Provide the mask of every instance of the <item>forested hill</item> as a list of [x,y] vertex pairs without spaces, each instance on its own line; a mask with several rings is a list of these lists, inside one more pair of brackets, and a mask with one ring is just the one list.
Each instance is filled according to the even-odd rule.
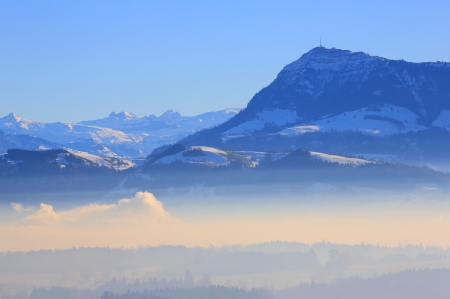
[[46,193],[53,192],[73,192],[102,191],[106,192],[118,184],[132,168],[129,162],[118,159],[110,159],[107,161],[102,158],[89,155],[88,156],[78,153],[73,153],[63,149],[36,151],[32,151],[17,149],[9,149],[6,154],[0,156],[0,194],[4,195],[9,194],[24,193],[28,193],[32,194],[38,192]]

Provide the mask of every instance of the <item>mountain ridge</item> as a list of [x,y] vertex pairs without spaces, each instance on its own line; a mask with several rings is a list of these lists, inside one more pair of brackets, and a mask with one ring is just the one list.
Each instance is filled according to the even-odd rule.
[[[206,146],[227,147],[234,150],[240,145],[247,148],[246,144],[253,144],[267,150],[274,149],[273,139],[281,134],[286,137],[282,144],[288,145],[287,149],[301,145],[308,150],[318,150],[313,143],[307,145],[299,140],[315,135],[319,138],[325,133],[337,132],[333,138],[345,137],[348,144],[355,143],[359,138],[359,133],[380,137],[399,135],[400,140],[404,134],[432,130],[429,136],[435,136],[436,127],[443,129],[442,138],[446,138],[446,132],[450,130],[450,62],[429,62],[415,63],[402,60],[391,60],[361,52],[355,52],[333,48],[317,47],[302,55],[299,59],[286,65],[271,83],[256,93],[243,110],[234,117],[219,126],[191,135],[180,142],[186,145],[202,144]],[[333,145],[334,141],[330,139],[327,147],[319,150],[337,154],[352,155],[355,152],[343,152]],[[386,154],[397,154],[408,149],[396,148],[390,152],[391,144],[383,144]],[[375,144],[383,143],[382,139],[372,139]],[[418,146],[426,148],[425,141]],[[411,141],[411,149],[417,146]],[[417,155],[419,161],[422,155]]]
[[[363,105],[382,104],[386,103],[401,106],[407,105],[410,110],[424,117],[434,120],[440,111],[450,109],[450,89],[448,85],[450,78],[450,63],[414,63],[401,60],[391,60],[359,52],[320,47],[314,49],[303,55],[297,60],[284,67],[273,82],[254,96],[247,105],[247,110],[257,111],[263,104],[267,107],[280,102],[279,108],[294,108],[304,120],[311,120],[329,113],[334,114],[355,110]],[[319,103],[323,110],[318,111],[311,106]],[[440,103],[440,110],[432,109]],[[433,101],[429,100],[428,97],[433,97]],[[444,97],[447,101],[443,102]]]
[[[248,149],[250,144],[265,150],[280,150],[279,145],[287,146],[282,150],[299,148],[349,156],[357,154],[381,154],[362,151],[365,147],[353,145],[371,143],[370,148],[382,151],[384,155],[400,155],[407,152],[408,158],[415,154],[417,162],[436,154],[427,145],[427,134],[435,146],[447,147],[446,141],[450,128],[450,62],[429,62],[415,63],[402,60],[391,60],[361,52],[355,52],[333,48],[315,47],[297,59],[283,67],[272,82],[255,94],[244,109],[229,109],[187,117],[170,109],[159,116],[151,115],[139,117],[127,111],[113,112],[104,118],[76,123],[46,123],[33,121],[13,114],[0,118],[0,131],[6,132],[3,136],[14,134],[35,136],[59,146],[106,156],[143,157],[159,147],[179,142],[187,146],[198,145],[229,149]],[[326,145],[318,148],[318,143]]]
[[[46,123],[24,118],[12,113],[0,119],[0,130],[7,135],[15,134],[33,136],[43,139],[42,146],[51,146],[51,148],[71,148],[97,154],[128,157],[143,157],[150,153],[153,149],[166,143],[173,143],[184,137],[197,131],[223,122],[236,114],[239,109],[228,109],[204,113],[194,116],[184,116],[170,109],[158,117],[154,115],[145,116],[140,118],[129,112],[125,111],[117,113],[112,113],[107,117],[100,119],[75,123],[64,123],[60,122]],[[38,149],[38,147],[26,149]]]

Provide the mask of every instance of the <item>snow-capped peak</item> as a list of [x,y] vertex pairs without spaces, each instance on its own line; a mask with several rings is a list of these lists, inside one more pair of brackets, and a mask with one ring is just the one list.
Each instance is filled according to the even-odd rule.
[[[14,113],[11,113],[7,115],[8,116],[3,117],[4,122],[5,121],[19,122],[23,119],[22,118],[18,116],[18,115]],[[23,120],[25,120],[24,118]]]
[[29,119],[23,118],[14,113],[11,113],[6,116],[2,118],[0,118],[0,130],[4,130],[12,127],[22,129],[28,129],[28,125],[34,124],[39,125],[39,123],[35,121]]
[[126,111],[121,111],[123,112],[116,113],[112,112],[109,116],[111,118],[113,118],[117,120],[134,120],[139,118],[135,115],[131,113]]

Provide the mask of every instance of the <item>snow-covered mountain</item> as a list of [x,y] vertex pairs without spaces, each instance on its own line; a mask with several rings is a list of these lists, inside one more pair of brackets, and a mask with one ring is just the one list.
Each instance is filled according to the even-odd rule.
[[[450,137],[450,63],[444,62],[413,63],[402,60],[391,60],[361,52],[354,52],[332,48],[318,47],[311,50],[283,68],[272,83],[257,93],[240,113],[218,127],[194,134],[181,142],[186,145],[195,145],[206,139],[204,145],[237,149],[279,149],[281,143],[286,149],[302,147],[307,150],[331,152],[349,155],[365,152],[351,145],[362,142],[377,144],[366,150],[381,151],[388,155],[400,152],[408,153],[409,149],[419,149],[413,154],[417,157],[427,156],[425,151],[436,149],[426,145],[427,137],[444,142]],[[409,133],[410,144],[402,142],[393,150],[392,144],[404,137]],[[368,140],[360,140],[362,135],[367,136]],[[342,142],[342,146],[337,146],[337,141]],[[385,148],[378,148],[381,143]]]
[[376,136],[383,136],[390,135],[412,131],[424,130],[428,127],[417,124],[418,115],[403,107],[385,104],[383,105],[362,108],[355,111],[345,112],[335,116],[326,117],[318,120],[287,128],[277,133],[288,136],[291,135],[303,134],[309,132],[345,131],[347,130],[361,132],[361,133]]
[[[15,143],[18,148],[34,149],[63,147],[106,156],[139,157],[146,156],[155,148],[168,143],[173,143],[197,131],[223,123],[238,113],[239,109],[227,109],[219,111],[205,113],[195,116],[183,116],[176,112],[170,110],[158,117],[154,115],[147,116],[140,118],[129,112],[112,113],[106,118],[90,121],[84,121],[77,123],[44,123],[20,117],[12,113],[0,119],[0,131],[3,131],[2,137],[11,140],[15,136],[21,135],[22,144]],[[34,142],[32,146],[27,145],[26,139]],[[7,145],[5,141],[3,148],[8,146],[11,142]]]
[[[299,59],[285,66],[273,82],[256,94],[238,116],[223,125],[219,131],[227,135],[246,133],[272,127],[285,127],[290,124],[308,124],[323,120],[327,121],[344,113],[351,113],[353,118],[361,109],[374,111],[373,115],[404,121],[412,121],[418,125],[428,126],[437,125],[448,128],[450,112],[450,63],[439,62],[433,63],[413,63],[400,60],[391,60],[360,52],[354,52],[332,48],[317,47],[305,54]],[[400,115],[389,112],[402,108]],[[409,123],[406,128],[418,129]],[[338,123],[335,129],[340,129]]]
[[[238,159],[247,167],[253,168],[259,165],[261,161],[265,161],[269,160],[272,162],[286,157],[289,153],[250,151],[227,151],[216,148],[201,146],[190,146],[179,151],[175,151],[152,160],[147,161],[152,164],[172,164],[177,162],[187,164],[199,164],[213,167],[222,166],[229,166],[231,161]],[[346,157],[317,152],[309,152],[308,155],[313,160],[318,160],[330,163],[336,163],[340,165],[351,165],[356,166],[377,163],[373,161],[360,158]]]

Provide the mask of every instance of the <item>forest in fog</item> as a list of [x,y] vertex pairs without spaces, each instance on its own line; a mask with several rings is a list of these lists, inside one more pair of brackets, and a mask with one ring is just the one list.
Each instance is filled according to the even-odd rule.
[[[82,248],[63,250],[46,250],[3,253],[0,258],[0,298],[11,298],[50,299],[57,298],[80,299],[186,298],[193,296],[197,298],[221,298],[226,295],[235,298],[288,298],[328,298],[334,294],[340,294],[346,298],[356,298],[368,292],[374,294],[372,298],[381,291],[387,294],[385,298],[420,298],[424,294],[434,294],[434,298],[444,298],[450,291],[447,283],[450,278],[450,271],[442,268],[450,265],[450,250],[437,247],[425,247],[421,245],[401,244],[394,248],[367,244],[351,245],[324,242],[309,244],[290,242],[270,242],[243,246],[239,245],[206,248],[178,246],[164,246],[129,249],[95,248]],[[16,288],[14,293],[10,286]]]

